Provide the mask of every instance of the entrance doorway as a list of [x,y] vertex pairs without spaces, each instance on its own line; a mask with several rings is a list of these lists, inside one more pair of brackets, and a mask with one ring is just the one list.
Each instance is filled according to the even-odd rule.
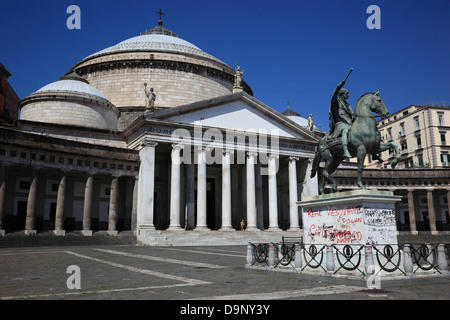
[[427,211],[425,211],[422,213],[423,221],[423,225],[424,231],[430,231],[430,228],[429,215]]
[[15,229],[16,231],[20,231],[25,229],[25,225],[27,210],[27,201],[18,201],[17,203],[16,222]]
[[219,227],[216,222],[216,199],[215,179],[211,178],[208,178],[207,181],[207,227],[212,230],[217,230]]

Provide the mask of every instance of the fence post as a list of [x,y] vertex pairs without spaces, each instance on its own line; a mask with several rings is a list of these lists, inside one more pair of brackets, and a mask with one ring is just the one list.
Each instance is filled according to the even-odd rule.
[[335,269],[335,264],[333,252],[333,246],[331,245],[327,245],[326,256],[326,263],[327,273],[329,274],[333,274]]
[[277,249],[278,249],[278,253],[277,258],[278,256],[278,261],[281,261],[283,258],[282,248],[282,244],[280,243],[279,242]]
[[247,253],[246,257],[247,265],[245,266],[251,266],[253,261],[253,247],[251,243],[248,243],[247,248]]
[[437,251],[438,267],[440,271],[444,274],[447,274],[448,272],[448,265],[446,256],[445,251],[445,245],[443,244],[438,244],[437,247]]
[[274,245],[272,244],[269,245],[268,262],[269,262],[268,269],[271,270],[274,268],[275,264],[275,258]]
[[405,244],[403,247],[403,264],[405,271],[405,273],[409,276],[411,276],[413,272],[413,264],[411,252],[410,244]]
[[428,248],[428,254],[426,258],[427,262],[431,265],[429,266],[434,266],[435,260],[434,254],[433,247],[430,243],[426,243],[426,247]]
[[366,245],[365,248],[365,268],[366,274],[367,276],[371,275],[375,273],[375,267],[373,257],[373,253],[372,249],[373,249],[371,245]]
[[301,247],[297,242],[295,245],[295,254],[294,259],[295,269],[296,271],[300,271],[302,266]]

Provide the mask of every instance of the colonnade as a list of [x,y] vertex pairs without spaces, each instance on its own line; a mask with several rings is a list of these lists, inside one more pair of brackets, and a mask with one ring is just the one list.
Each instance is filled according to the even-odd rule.
[[[27,198],[26,216],[25,220],[24,231],[25,235],[33,235],[37,233],[36,226],[36,216],[37,206],[38,186],[40,178],[39,173],[39,169],[32,169],[32,173],[30,179],[30,185]],[[53,233],[60,236],[65,235],[64,224],[64,219],[67,179],[68,181],[67,173],[61,173],[59,180],[56,201],[55,223]],[[88,173],[86,178],[83,209],[82,234],[88,236],[93,234],[91,227],[91,218],[93,198],[94,182],[94,173]],[[109,204],[108,233],[111,235],[117,235],[118,202],[119,196],[118,184],[119,176],[112,174],[110,187]],[[8,167],[1,167],[0,174],[0,230],[4,236],[3,224],[5,201],[5,197]],[[137,199],[135,197],[133,203],[133,209],[136,205]]]
[[[148,197],[153,197],[155,161],[155,149],[158,143],[151,141],[142,143],[142,148],[140,152],[141,162],[138,192],[140,196],[138,207],[138,235],[140,230],[155,230],[153,222],[154,209],[151,204],[155,200]],[[170,220],[168,230],[182,230],[181,202],[182,180],[182,158],[180,154],[184,147],[178,144],[173,144],[171,152],[170,201]],[[219,230],[224,231],[234,230],[232,226],[232,207],[237,204],[232,203],[232,171],[231,166],[235,151],[224,149],[221,156],[221,225]],[[198,147],[196,151],[197,167],[197,212],[194,230],[208,230],[207,221],[207,153],[208,149],[204,147]],[[255,167],[258,161],[258,153],[251,151],[246,153],[246,160],[245,164],[246,170],[245,182],[246,202],[246,230],[251,231],[259,230],[257,223],[257,210],[256,183]],[[268,206],[269,224],[268,231],[279,231],[278,218],[278,204],[277,175],[279,163],[279,156],[275,154],[269,154],[267,167],[268,177]],[[299,210],[297,204],[297,165],[299,157],[290,156],[289,161],[289,196],[290,230],[300,230],[299,221]],[[185,178],[191,180],[194,173],[190,171]]]
[[[430,230],[432,234],[437,234],[436,220],[435,203],[433,195],[433,191],[437,191],[434,189],[426,189],[427,204],[427,208],[429,224]],[[417,189],[407,189],[407,199],[408,207],[409,221],[410,231],[414,234],[418,233],[416,221],[416,209],[414,201],[415,197],[414,196],[414,191]],[[450,189],[446,195],[448,208],[448,212],[450,212]]]

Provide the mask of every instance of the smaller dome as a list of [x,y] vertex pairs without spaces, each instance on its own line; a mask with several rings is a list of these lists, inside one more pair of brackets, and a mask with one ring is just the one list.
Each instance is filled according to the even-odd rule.
[[88,94],[102,98],[106,100],[108,99],[99,91],[90,85],[84,82],[76,80],[59,80],[49,84],[36,91],[37,93],[52,92],[56,91],[59,92],[73,92],[85,94]]
[[118,109],[98,90],[92,86],[85,80],[75,73],[69,73],[62,77],[58,81],[48,84],[20,101],[21,117],[22,120],[70,125],[110,130],[117,130],[117,123],[120,113]]
[[[281,114],[287,117],[294,122],[299,125],[303,127],[308,127],[308,119],[303,118],[300,114],[290,109],[289,102],[287,108],[283,113]],[[314,125],[314,130],[318,130],[317,129]]]

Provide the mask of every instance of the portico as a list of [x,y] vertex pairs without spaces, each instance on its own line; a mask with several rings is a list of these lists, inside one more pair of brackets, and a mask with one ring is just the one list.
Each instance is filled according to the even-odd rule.
[[[129,144],[140,150],[141,162],[139,177],[139,188],[146,188],[139,192],[138,202],[137,233],[138,237],[151,229],[176,231],[185,230],[203,231],[210,230],[230,231],[239,229],[239,223],[244,220],[247,231],[263,231],[300,230],[299,211],[296,203],[303,195],[317,192],[317,181],[307,176],[314,150],[313,143],[307,142],[307,138],[318,139],[297,126],[288,122],[275,111],[268,112],[260,102],[244,93],[221,97],[201,104],[189,105],[162,111],[151,116],[142,118],[136,129],[124,133],[131,139],[138,137]],[[234,112],[247,113],[248,127],[233,129],[227,109],[221,105],[234,104]],[[158,178],[165,175],[170,182],[165,191],[163,185],[158,184]],[[197,122],[195,113],[211,114],[211,118],[202,117],[201,122]],[[151,203],[152,193],[160,205],[155,208]],[[211,127],[210,121],[220,122],[223,127]],[[287,188],[289,201],[280,201]],[[153,166],[148,158],[149,153],[154,161]]]

